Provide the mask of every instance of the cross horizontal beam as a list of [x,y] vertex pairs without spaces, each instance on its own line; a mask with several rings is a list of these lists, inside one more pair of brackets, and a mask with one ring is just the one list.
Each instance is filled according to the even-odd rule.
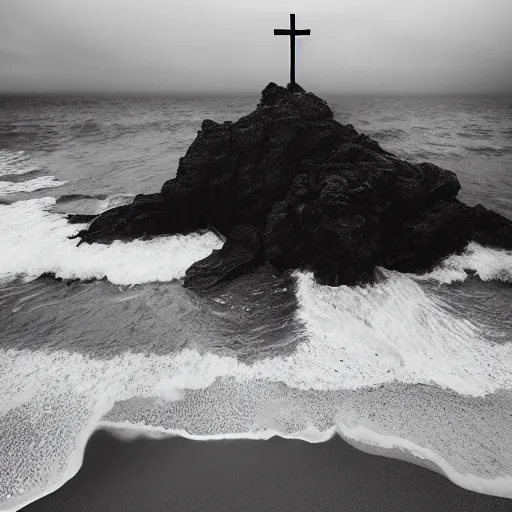
[[274,29],[274,35],[310,35],[312,30],[308,29],[299,30],[281,29]]

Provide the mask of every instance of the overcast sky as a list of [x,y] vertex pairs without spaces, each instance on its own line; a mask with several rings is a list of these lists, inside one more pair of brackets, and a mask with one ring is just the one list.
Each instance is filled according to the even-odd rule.
[[307,89],[320,93],[418,93],[422,94],[439,93],[512,93],[512,0],[141,0],[0,0],[0,91],[29,92],[61,92],[112,91],[131,92],[258,93],[270,80],[285,85],[289,76],[289,38],[273,35],[273,28],[288,28],[290,11],[296,13],[297,28],[311,28],[312,36],[297,38],[297,81]]

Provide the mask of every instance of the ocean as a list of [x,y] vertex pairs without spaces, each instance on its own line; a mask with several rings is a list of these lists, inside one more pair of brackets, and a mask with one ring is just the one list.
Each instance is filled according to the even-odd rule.
[[[275,436],[330,446],[330,439],[339,437],[361,450],[407,461],[437,471],[462,489],[512,499],[512,253],[469,244],[462,254],[449,256],[427,275],[416,276],[378,268],[374,285],[332,288],[318,285],[309,272],[280,273],[268,265],[200,295],[181,286],[187,267],[223,244],[214,233],[206,232],[100,245],[80,245],[68,238],[85,226],[67,223],[67,213],[95,214],[132,201],[135,194],[156,192],[172,176],[205,118],[232,122],[256,108],[258,96],[237,98],[64,96],[18,97],[0,97],[0,510],[14,511],[60,488],[80,470],[88,441],[104,429],[122,438],[133,436],[184,438],[205,441],[243,439],[272,443]],[[373,137],[387,150],[413,162],[429,161],[456,172],[463,188],[458,196],[471,206],[480,203],[512,219],[512,98],[490,97],[340,97],[326,97],[337,120]]]

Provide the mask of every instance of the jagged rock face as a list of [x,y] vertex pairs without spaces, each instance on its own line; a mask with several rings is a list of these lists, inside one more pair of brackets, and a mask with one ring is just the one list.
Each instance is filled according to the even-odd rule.
[[[212,224],[226,235],[234,225],[249,223],[263,229],[268,214],[274,203],[285,196],[295,176],[300,172],[301,162],[307,158],[321,162],[346,135],[353,136],[353,131],[345,129],[333,119],[333,113],[324,101],[314,95],[302,92],[292,93],[283,88],[270,83],[262,93],[262,100],[255,111],[234,123],[218,124],[209,120],[204,121],[197,137],[179,163],[176,178],[165,183],[162,188],[162,196],[167,203],[172,204],[187,223]],[[194,205],[189,199],[194,196]]]
[[235,226],[244,225],[228,237],[226,248],[193,266],[187,276],[186,284],[197,287],[208,286],[236,274],[265,259],[280,268],[312,268],[320,282],[331,285],[352,284],[371,277],[375,264],[409,271],[424,270],[449,253],[460,250],[472,239],[491,245],[512,247],[512,222],[480,206],[469,208],[455,198],[461,186],[455,174],[429,163],[410,164],[385,151],[374,141],[351,126],[338,124],[326,102],[296,85],[286,88],[270,83],[262,92],[262,98],[255,111],[235,122],[216,123],[205,119],[196,138],[180,161],[176,176],[164,184],[160,194],[138,195],[132,204],[112,209],[95,219],[87,230],[77,235],[85,242],[109,242],[115,239],[189,231],[212,226],[227,236]]

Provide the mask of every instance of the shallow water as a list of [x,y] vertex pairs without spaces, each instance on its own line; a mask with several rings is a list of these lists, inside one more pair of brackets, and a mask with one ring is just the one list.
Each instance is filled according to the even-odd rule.
[[[0,484],[1,508],[13,509],[63,483],[78,469],[87,438],[102,420],[203,438],[297,436],[312,441],[325,440],[337,432],[353,442],[369,443],[383,452],[429,463],[459,485],[482,492],[512,497],[512,319],[512,254],[470,244],[464,254],[450,257],[429,275],[417,277],[379,269],[375,286],[329,288],[317,285],[308,273],[280,274],[268,266],[202,295],[183,289],[180,280],[188,266],[222,244],[213,233],[160,237],[150,240],[78,247],[67,238],[83,226],[68,224],[61,212],[94,213],[131,201],[135,193],[156,191],[174,172],[204,118],[233,121],[254,108],[257,98],[200,99],[156,98],[45,98],[8,98],[0,101],[0,398],[0,467],[9,469]],[[428,160],[457,172],[463,187],[461,198],[473,205],[480,202],[512,218],[512,100],[487,98],[337,98],[330,101],[337,119],[375,137],[385,148],[413,161]]]

